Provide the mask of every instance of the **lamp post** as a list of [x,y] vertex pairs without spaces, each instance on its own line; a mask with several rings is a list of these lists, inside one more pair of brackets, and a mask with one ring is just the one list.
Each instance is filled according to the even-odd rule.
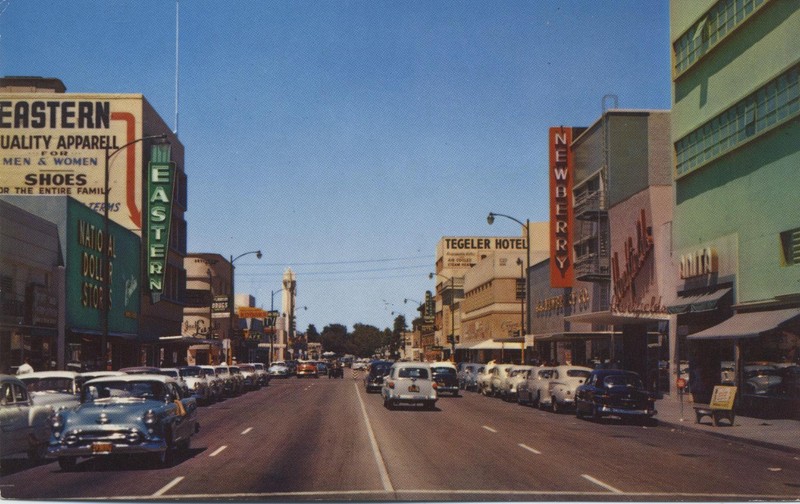
[[[231,290],[229,300],[229,328],[230,326],[229,338],[232,344],[234,331],[233,319],[234,315],[234,298],[235,294],[234,269],[234,262],[242,257],[253,254],[255,254],[258,259],[261,259],[263,253],[259,250],[252,251],[241,254],[234,258],[231,254],[230,265],[230,272]],[[228,355],[226,357],[226,363],[231,365],[232,349],[229,345]]]
[[[530,266],[530,251],[531,247],[530,232],[530,223],[529,219],[526,219],[525,223],[515,218],[508,215],[490,212],[487,217],[487,221],[489,225],[493,224],[496,217],[504,217],[516,222],[525,228],[526,235],[526,257],[525,292],[526,301],[528,294],[527,277]],[[529,325],[525,323],[525,319],[523,317],[522,331],[523,335],[527,333],[527,327]]]
[[104,211],[103,216],[104,222],[103,241],[102,245],[103,249],[103,264],[102,268],[103,280],[103,328],[101,340],[101,347],[102,369],[108,369],[108,359],[107,344],[109,329],[110,282],[109,275],[110,270],[109,243],[109,214],[110,170],[111,158],[118,153],[127,147],[146,140],[166,140],[168,134],[161,134],[159,135],[149,135],[129,142],[118,148],[114,149],[108,146],[105,147],[104,180]]
[[455,344],[454,321],[454,299],[455,295],[454,288],[454,277],[446,277],[438,273],[429,272],[429,278],[433,279],[435,275],[450,281],[451,286],[450,293],[450,301],[451,323],[450,331],[449,342],[451,346],[451,353],[450,357],[451,361],[455,361]]

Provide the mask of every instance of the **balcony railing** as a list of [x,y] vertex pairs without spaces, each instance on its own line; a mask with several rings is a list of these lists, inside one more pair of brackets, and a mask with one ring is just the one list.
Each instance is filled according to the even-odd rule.
[[604,255],[595,253],[591,253],[577,258],[575,262],[575,275],[577,280],[593,282],[610,280],[610,262],[608,257]]
[[599,190],[600,191],[588,192],[577,195],[574,202],[574,215],[576,219],[590,219],[595,218],[598,214],[607,212],[607,196],[605,191]]

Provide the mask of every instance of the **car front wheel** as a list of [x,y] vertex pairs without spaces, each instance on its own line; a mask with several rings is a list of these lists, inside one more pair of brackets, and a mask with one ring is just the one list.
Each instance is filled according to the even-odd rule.
[[59,457],[58,460],[59,467],[64,471],[71,471],[75,470],[77,463],[77,457]]

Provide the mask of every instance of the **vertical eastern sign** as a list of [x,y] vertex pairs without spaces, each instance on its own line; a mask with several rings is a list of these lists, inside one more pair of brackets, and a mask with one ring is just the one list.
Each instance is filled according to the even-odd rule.
[[176,166],[174,162],[149,162],[147,173],[147,191],[146,238],[147,286],[152,298],[153,302],[157,302],[163,292],[169,249],[170,227],[172,212]]
[[574,279],[573,246],[573,161],[570,147],[572,140],[572,128],[564,127],[555,127],[549,129],[549,141],[550,223],[550,241],[551,287],[558,288],[572,287]]

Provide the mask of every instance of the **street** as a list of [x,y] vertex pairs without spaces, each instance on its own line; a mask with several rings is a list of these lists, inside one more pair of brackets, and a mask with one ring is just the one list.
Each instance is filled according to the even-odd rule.
[[268,387],[200,408],[201,431],[193,438],[190,450],[168,469],[154,469],[141,460],[84,459],[75,472],[62,472],[53,460],[37,465],[21,460],[4,461],[0,490],[4,499],[48,500],[65,499],[153,500],[157,499],[261,501],[266,500],[492,500],[597,500],[698,501],[770,499],[797,499],[800,494],[800,465],[797,454],[776,451],[666,426],[639,426],[608,419],[600,423],[576,419],[573,414],[554,414],[464,391],[459,398],[441,397],[434,412],[402,407],[392,411],[386,409],[379,394],[365,394],[363,383],[348,372],[344,380],[300,379],[273,380]]

